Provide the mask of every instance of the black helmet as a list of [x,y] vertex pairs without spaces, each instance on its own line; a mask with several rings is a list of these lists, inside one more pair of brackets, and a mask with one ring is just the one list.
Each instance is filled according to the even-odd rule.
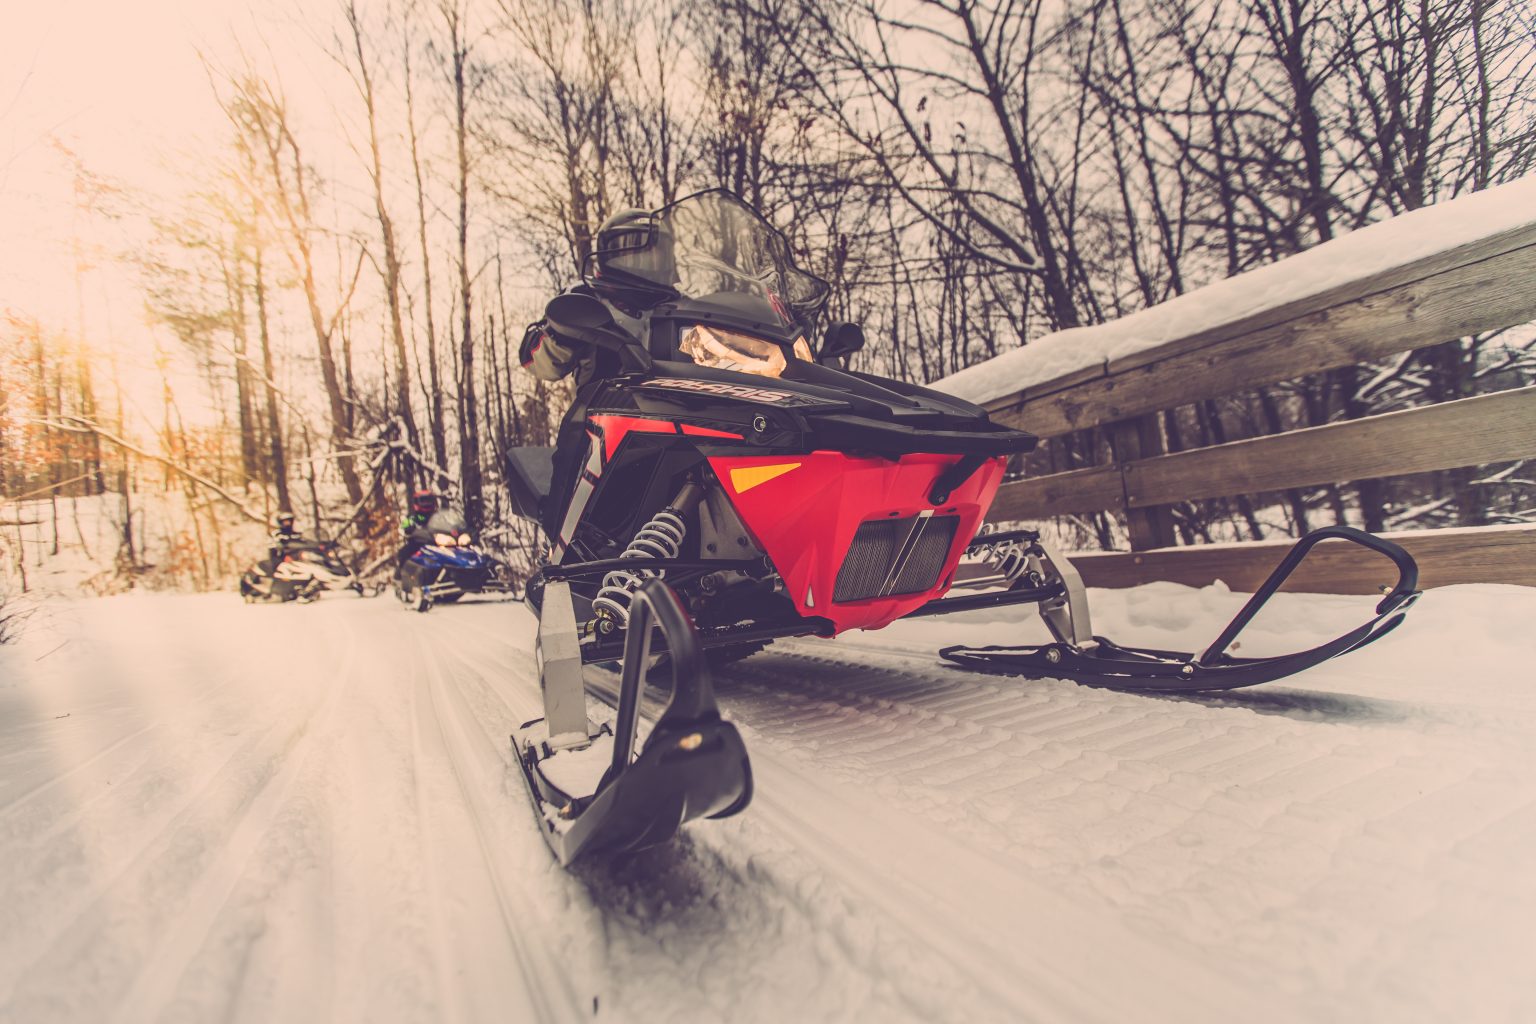
[[611,215],[600,226],[594,239],[594,250],[583,270],[586,283],[605,297],[627,304],[650,306],[676,295],[677,272],[671,228],[654,214],[631,207]]
[[439,497],[430,490],[423,490],[413,493],[410,502],[410,508],[413,513],[429,516],[436,512],[439,506]]

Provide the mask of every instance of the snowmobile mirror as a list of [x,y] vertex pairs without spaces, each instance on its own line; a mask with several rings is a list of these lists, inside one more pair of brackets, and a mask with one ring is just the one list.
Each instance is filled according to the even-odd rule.
[[866,340],[860,324],[848,322],[837,322],[830,325],[823,340],[820,353],[817,361],[825,365],[834,360],[845,358],[862,349]]

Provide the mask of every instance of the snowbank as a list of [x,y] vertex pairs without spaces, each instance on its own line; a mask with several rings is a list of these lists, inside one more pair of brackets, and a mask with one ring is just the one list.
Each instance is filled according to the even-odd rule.
[[1281,261],[1212,284],[1112,322],[1057,332],[950,376],[929,386],[980,405],[1087,367],[1149,349],[1178,338],[1214,328],[1518,227],[1536,223],[1536,174],[1516,181],[1392,218],[1358,230]]

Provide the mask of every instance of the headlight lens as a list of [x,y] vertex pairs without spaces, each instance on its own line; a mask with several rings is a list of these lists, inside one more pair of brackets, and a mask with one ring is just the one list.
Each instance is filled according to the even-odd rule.
[[[681,352],[691,358],[696,365],[712,368],[737,371],[773,378],[779,378],[788,364],[780,344],[768,340],[719,328],[696,324],[689,327],[684,333],[680,346]],[[795,355],[810,359],[809,346],[801,339],[796,342],[794,349]]]
[[813,361],[813,355],[806,337],[802,336],[795,341],[793,348],[793,353],[796,358],[808,362]]
[[434,542],[439,546],[451,547],[455,545],[455,539],[451,534],[441,533],[434,534]]
[[459,546],[467,547],[472,545],[472,538],[470,534],[466,533],[459,536],[457,542]]

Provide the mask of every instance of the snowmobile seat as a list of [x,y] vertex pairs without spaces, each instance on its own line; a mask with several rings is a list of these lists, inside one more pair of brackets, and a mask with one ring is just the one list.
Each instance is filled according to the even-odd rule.
[[520,517],[537,522],[542,519],[542,508],[551,490],[553,474],[554,447],[513,447],[508,454],[508,482],[514,509]]

